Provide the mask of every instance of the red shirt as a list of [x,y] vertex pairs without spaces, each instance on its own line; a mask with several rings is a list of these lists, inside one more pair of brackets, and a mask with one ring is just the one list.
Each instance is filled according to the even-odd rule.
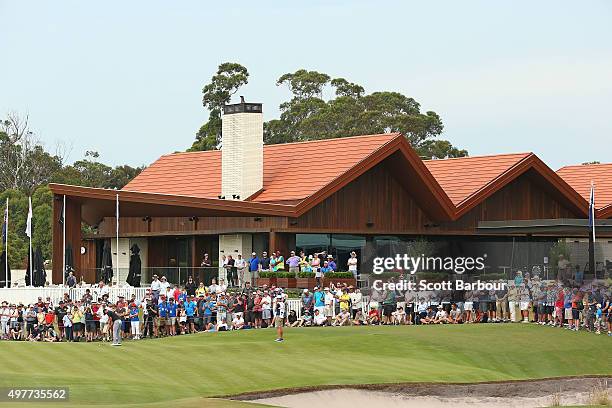
[[45,315],[45,323],[49,325],[53,323],[55,317],[54,313],[50,312],[47,312]]
[[563,290],[560,290],[558,294],[557,299],[555,303],[555,307],[562,308],[564,307],[564,294]]
[[92,305],[92,309],[93,317],[94,321],[98,321],[100,320],[100,316],[98,315],[99,305]]

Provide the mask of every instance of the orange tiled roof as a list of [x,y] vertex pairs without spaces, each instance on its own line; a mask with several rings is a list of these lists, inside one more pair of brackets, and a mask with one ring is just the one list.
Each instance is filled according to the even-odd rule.
[[489,184],[497,178],[531,155],[531,153],[520,153],[516,154],[506,154],[486,156],[480,156],[435,160],[424,160],[426,166],[447,194],[455,206],[457,206]]
[[[264,146],[264,172],[263,191],[254,197],[253,202],[299,201],[316,192],[383,146],[400,135],[394,134],[371,135]],[[169,154],[161,157],[125,186],[122,190],[210,198],[217,198],[221,191],[221,151],[206,151]]]
[[607,206],[612,205],[612,163],[606,164],[578,165],[567,166],[557,170],[557,174],[582,196],[585,200],[589,201],[591,181],[593,181],[595,188],[595,206],[597,210]]

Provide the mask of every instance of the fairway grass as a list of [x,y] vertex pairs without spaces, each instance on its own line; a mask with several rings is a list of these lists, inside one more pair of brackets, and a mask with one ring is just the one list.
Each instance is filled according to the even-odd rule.
[[70,405],[98,404],[111,406],[120,400],[124,406],[157,407],[171,401],[173,407],[203,406],[212,408],[241,407],[243,403],[203,398],[277,389],[335,384],[339,385],[410,382],[453,382],[464,383],[548,378],[552,377],[612,374],[611,338],[581,332],[572,332],[546,327],[516,324],[494,325],[313,328],[286,329],[286,342],[274,343],[275,331],[267,329],[224,333],[203,333],[172,338],[125,342],[122,347],[115,348],[106,343],[44,343],[0,342],[0,387],[70,387]]

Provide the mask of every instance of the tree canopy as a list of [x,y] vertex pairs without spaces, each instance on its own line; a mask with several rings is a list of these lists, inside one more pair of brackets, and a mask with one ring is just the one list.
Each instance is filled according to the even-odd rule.
[[[332,78],[324,73],[300,69],[292,73],[283,74],[276,82],[276,86],[287,86],[292,95],[291,99],[280,105],[280,117],[264,123],[264,143],[272,144],[325,139],[360,135],[396,132],[402,133],[422,157],[430,158],[459,157],[468,155],[467,151],[453,146],[449,141],[437,138],[442,134],[444,128],[442,120],[438,114],[432,111],[422,112],[419,102],[398,92],[382,91],[367,94],[361,85],[350,82],[344,78]],[[237,63],[224,63],[203,90],[205,107],[210,111],[209,119],[199,130],[190,151],[218,149],[221,141],[221,111],[223,104],[227,103],[239,87],[247,83],[249,75],[246,68]],[[323,94],[327,88],[333,90],[334,96],[325,101]]]
[[[16,114],[9,114],[5,120],[0,121],[0,209],[2,214],[8,197],[9,201],[9,229],[8,233],[9,259],[12,268],[24,268],[27,261],[29,244],[25,231],[28,208],[28,196],[32,196],[33,218],[32,225],[33,235],[32,239],[34,247],[40,247],[45,259],[51,258],[52,204],[52,194],[48,186],[50,182],[105,188],[120,189],[139,173],[145,167],[133,167],[126,165],[112,167],[99,162],[99,154],[94,151],[87,151],[84,158],[69,165],[64,165],[64,158],[57,154],[48,153],[30,129],[27,117],[21,117]],[[0,241],[0,252],[4,243]]]

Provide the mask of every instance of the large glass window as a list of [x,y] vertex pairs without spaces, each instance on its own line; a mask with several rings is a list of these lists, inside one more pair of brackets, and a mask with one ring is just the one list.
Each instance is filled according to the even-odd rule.
[[338,267],[338,271],[347,271],[348,269],[347,263],[351,252],[355,251],[357,255],[357,259],[359,260],[358,267],[359,271],[361,268],[361,261],[363,253],[363,250],[366,244],[366,240],[365,236],[333,234],[331,238],[331,249],[327,251],[333,255]]
[[298,251],[304,251],[305,255],[309,255],[320,252],[327,251],[329,252],[331,243],[331,238],[330,234],[296,234],[296,247]]

